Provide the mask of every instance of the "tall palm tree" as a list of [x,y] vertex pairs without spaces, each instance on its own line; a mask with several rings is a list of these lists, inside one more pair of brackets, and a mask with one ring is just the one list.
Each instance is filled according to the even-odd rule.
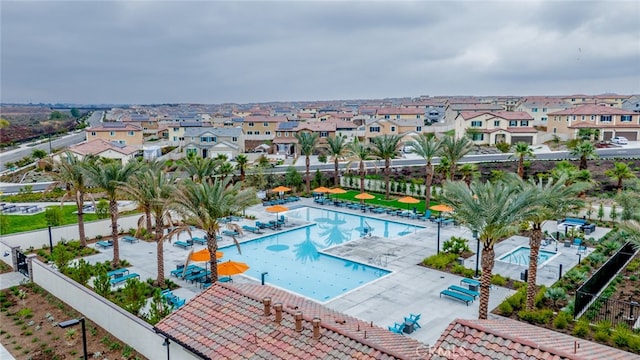
[[64,187],[66,191],[62,199],[62,203],[68,197],[73,197],[77,207],[77,213],[79,238],[82,248],[87,246],[86,238],[84,220],[84,211],[83,213],[85,195],[87,191],[87,184],[88,180],[83,168],[91,161],[95,160],[92,158],[79,159],[69,152],[65,152],[59,161],[53,161],[51,175],[55,181],[53,186],[58,187]]
[[[196,227],[206,232],[207,248],[212,255],[210,261],[212,281],[218,281],[217,267],[215,254],[218,248],[217,236],[220,228],[220,223],[218,219],[229,215],[247,206],[258,202],[255,190],[251,188],[241,189],[241,184],[237,183],[232,185],[229,178],[210,182],[196,183],[190,180],[184,181],[173,198],[172,206],[182,215],[184,224]],[[233,237],[234,242],[240,252],[239,242]]]
[[236,158],[235,160],[237,164],[236,167],[240,172],[240,182],[244,182],[245,178],[246,168],[248,164],[248,158],[247,156],[243,154],[239,154]]
[[557,179],[550,178],[546,181],[520,183],[524,186],[524,190],[528,189],[534,193],[536,197],[536,201],[530,204],[535,210],[529,213],[527,219],[531,224],[531,230],[529,242],[530,250],[529,267],[528,269],[526,310],[534,310],[535,301],[535,297],[537,293],[536,282],[539,250],[543,236],[543,223],[548,219],[555,219],[565,214],[570,211],[575,211],[584,206],[584,202],[577,197],[578,194],[586,190],[590,185],[586,183],[574,183],[566,186],[566,179],[563,177]]
[[[157,276],[156,283],[161,287],[165,287],[164,266],[164,241],[171,238],[183,229],[178,227],[165,235],[164,227],[173,223],[170,211],[170,203],[172,196],[176,189],[176,179],[167,173],[159,166],[150,166],[143,171],[139,171],[132,179],[129,183],[121,183],[121,190],[135,200],[140,201],[144,201],[146,205],[145,212],[140,218],[138,222],[138,230],[142,229],[144,222],[150,234],[154,233],[154,239],[157,245]],[[152,219],[155,226],[154,231],[149,229]]]
[[371,159],[371,153],[369,147],[363,142],[361,142],[356,136],[353,141],[347,144],[347,157],[351,158],[350,162],[356,160],[359,162],[360,188],[361,193],[365,191],[365,185],[364,187],[366,173],[365,162],[366,161]]
[[517,142],[514,147],[514,152],[512,156],[518,158],[518,168],[517,172],[519,177],[524,178],[524,162],[525,158],[534,158],[535,154],[533,150],[529,144],[522,142]]
[[623,185],[623,180],[636,178],[635,174],[629,167],[626,163],[620,162],[614,162],[614,168],[605,171],[605,175],[617,181],[617,192],[619,195],[622,191]]
[[215,159],[209,158],[204,158],[197,156],[189,156],[181,165],[181,169],[187,172],[192,181],[197,182],[201,182],[210,181],[214,174],[216,169],[219,165],[220,161]]
[[595,146],[591,142],[587,141],[582,141],[572,148],[569,154],[573,156],[579,156],[579,170],[586,170],[588,166],[587,161],[590,159],[594,159],[598,157]]
[[521,186],[516,183],[521,179],[514,180],[512,176],[508,181],[493,183],[489,181],[483,183],[477,180],[472,182],[470,188],[463,182],[459,181],[446,183],[444,187],[445,196],[441,200],[455,209],[454,215],[456,219],[465,224],[473,231],[477,231],[479,240],[483,244],[481,262],[482,270],[480,292],[479,319],[487,319],[492,272],[495,262],[495,253],[494,248],[495,244],[517,232],[519,222],[526,218],[533,209],[529,206],[536,199],[532,191],[523,191]]
[[298,142],[301,154],[305,155],[306,177],[306,190],[307,194],[311,193],[310,184],[311,177],[310,174],[310,157],[316,147],[318,140],[318,133],[301,132],[303,133],[296,133],[295,136]]
[[473,149],[473,143],[467,136],[457,139],[453,136],[448,136],[442,139],[442,143],[440,147],[440,156],[448,158],[450,165],[449,177],[453,181],[455,176],[457,163],[467,154]]
[[385,135],[372,138],[371,148],[373,157],[384,160],[385,164],[385,185],[386,191],[385,198],[389,200],[390,190],[390,185],[389,181],[391,160],[397,157],[399,153],[401,145],[400,141],[401,137],[398,135],[393,134],[391,135]]
[[153,190],[149,186],[150,181],[149,177],[153,170],[161,169],[162,165],[156,161],[148,163],[141,163],[140,167],[136,173],[126,182],[119,184],[121,192],[129,196],[131,200],[136,201],[138,210],[143,212],[146,225],[145,227],[148,234],[152,234],[153,230],[151,211],[151,203],[154,198]]
[[123,166],[120,162],[112,161],[107,163],[97,162],[89,163],[85,168],[86,173],[93,184],[103,189],[109,202],[109,208],[111,220],[111,236],[113,244],[113,254],[112,267],[118,267],[120,260],[119,253],[118,230],[118,206],[117,202],[118,196],[121,190],[120,184],[126,183],[129,179],[140,167],[140,163],[132,161]]
[[470,163],[466,163],[459,167],[458,171],[461,175],[461,181],[465,182],[469,187],[472,181],[472,180],[478,177],[480,172],[479,173],[478,165]]
[[433,134],[427,133],[422,133],[414,137],[407,144],[412,150],[409,152],[416,154],[421,157],[426,161],[425,170],[426,175],[425,176],[425,209],[428,209],[430,205],[431,195],[431,187],[433,179],[433,168],[432,161],[438,152],[440,146],[440,142]]
[[221,177],[222,178],[226,178],[233,174],[235,169],[231,163],[225,161],[225,162],[221,163],[215,170],[215,174]]
[[339,186],[339,160],[343,159],[347,151],[346,136],[340,135],[339,134],[335,136],[327,138],[327,142],[329,154],[332,158],[334,162],[334,186]]

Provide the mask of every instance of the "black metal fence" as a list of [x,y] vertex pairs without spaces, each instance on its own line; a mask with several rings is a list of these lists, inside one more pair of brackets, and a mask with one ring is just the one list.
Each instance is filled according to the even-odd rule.
[[626,323],[632,329],[636,323],[640,314],[640,303],[633,301],[628,302],[615,299],[609,299],[601,297],[591,304],[583,316],[587,317],[591,323],[597,323],[601,321],[609,321],[613,328],[620,323]]
[[574,313],[574,318],[577,318],[589,305],[597,296],[604,287],[612,280],[622,267],[634,256],[635,252],[634,245],[630,243],[627,243],[617,252],[581,286],[576,290]]
[[26,255],[23,253],[19,251],[16,252],[17,264],[17,271],[21,273],[26,276],[29,276],[28,271],[28,264],[26,260]]

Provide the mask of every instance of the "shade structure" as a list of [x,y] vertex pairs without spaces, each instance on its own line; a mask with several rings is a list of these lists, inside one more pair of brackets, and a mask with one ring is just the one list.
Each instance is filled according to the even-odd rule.
[[313,192],[318,193],[325,193],[329,192],[330,189],[320,186],[322,187],[320,187],[313,189]]
[[246,263],[231,261],[230,259],[229,261],[218,263],[217,270],[218,268],[218,275],[227,276],[236,275],[242,273],[246,271],[250,268]]
[[279,186],[271,190],[274,192],[286,192],[291,191],[291,189],[287,187],[283,186]]
[[361,200],[365,200],[374,199],[375,197],[376,196],[366,193],[361,193],[356,195],[355,194],[355,198]]
[[407,209],[409,209],[409,204],[416,204],[420,202],[421,201],[417,199],[410,196],[406,196],[399,199],[397,201],[401,203],[406,203],[407,205]]
[[435,211],[442,212],[451,212],[454,210],[453,207],[450,206],[445,204],[440,204],[432,206],[428,209]]
[[328,193],[333,194],[343,194],[347,192],[346,190],[339,188],[331,188],[333,189],[329,189]]
[[289,210],[290,209],[286,207],[281,205],[274,205],[269,207],[268,208],[267,206],[266,211],[273,213],[277,213],[284,212]]
[[[211,259],[209,250],[205,248],[201,250],[193,252],[189,255],[189,260],[196,262],[210,261],[210,259]],[[220,259],[224,256],[223,252],[216,251],[216,259]]]

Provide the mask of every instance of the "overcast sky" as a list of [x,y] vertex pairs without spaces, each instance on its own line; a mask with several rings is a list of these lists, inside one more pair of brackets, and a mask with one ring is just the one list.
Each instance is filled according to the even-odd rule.
[[564,2],[555,1],[507,2],[459,1],[455,2],[273,1],[239,2],[129,1],[107,2],[85,1],[1,1],[1,102],[130,103],[144,104],[172,102],[216,103],[233,102],[240,103],[297,100],[361,99],[429,95],[547,95],[616,93],[623,94],[640,94],[640,1]]

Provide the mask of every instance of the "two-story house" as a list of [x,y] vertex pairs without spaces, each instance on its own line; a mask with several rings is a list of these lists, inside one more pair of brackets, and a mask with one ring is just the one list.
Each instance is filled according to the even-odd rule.
[[529,144],[538,144],[538,132],[532,125],[533,121],[533,117],[525,112],[498,111],[490,112],[479,112],[472,111],[468,112],[461,112],[457,117],[455,121],[455,135],[457,139],[469,135],[476,145],[494,145],[501,142],[512,144],[523,142]]
[[102,139],[111,142],[116,142],[124,145],[128,145],[140,147],[143,145],[143,131],[140,126],[132,124],[120,122],[105,122],[98,126],[89,128],[86,129],[86,138],[87,142],[97,139]]
[[516,111],[525,112],[533,117],[533,126],[542,127],[546,127],[548,124],[548,114],[552,112],[561,111],[571,106],[561,99],[556,97],[533,96],[522,99],[524,100],[516,106]]
[[388,135],[398,135],[408,140],[412,136],[423,132],[424,128],[424,118],[416,119],[409,120],[402,120],[380,119],[365,125],[364,137],[366,143],[371,143],[373,137]]
[[137,147],[126,145],[120,143],[107,141],[103,139],[96,139],[69,147],[68,150],[72,155],[79,159],[83,159],[87,156],[93,156],[111,159],[118,160],[124,165],[135,159],[135,155],[139,153],[140,149]]
[[554,112],[549,114],[549,124],[547,128],[548,133],[555,134],[563,139],[575,139],[580,129],[595,129],[599,131],[599,140],[608,140],[616,136],[622,136],[631,141],[637,141],[640,137],[640,114],[635,112],[604,105],[589,104]]
[[184,133],[184,147],[186,155],[194,154],[206,158],[213,158],[220,154],[226,155],[228,159],[232,159],[245,152],[245,141],[243,131],[241,127],[231,128],[197,127],[187,127]]
[[245,117],[242,123],[242,127],[246,140],[261,140],[259,141],[273,140],[277,129],[279,125],[279,123],[289,121],[285,116],[255,116],[253,115]]

